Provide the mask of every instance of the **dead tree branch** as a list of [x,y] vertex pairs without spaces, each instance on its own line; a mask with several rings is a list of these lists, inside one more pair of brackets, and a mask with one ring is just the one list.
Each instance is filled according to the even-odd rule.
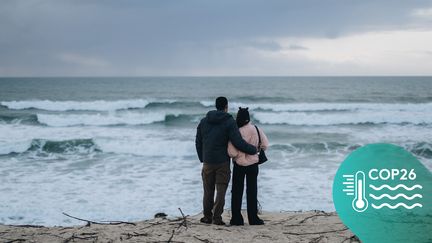
[[24,242],[27,240],[25,239],[15,239],[7,241],[4,243],[9,243],[20,242]]
[[172,233],[170,237],[167,242],[167,243],[171,243],[173,238],[175,234],[175,230],[172,230]]
[[193,236],[194,238],[202,242],[207,243],[211,243],[213,242],[207,239],[202,239],[196,236]]
[[131,233],[123,233],[120,235],[125,235],[127,240],[132,238],[134,237],[138,237],[147,236],[150,234],[146,233],[140,233],[135,232]]
[[328,216],[330,215],[324,212],[321,214],[320,214],[309,216],[300,221],[299,224],[301,224],[305,222],[309,219],[322,216]]
[[178,208],[182,216],[182,220],[183,220],[178,227],[178,229],[183,226],[187,229],[188,229],[187,220],[186,216],[185,215],[181,209],[182,208]]
[[70,215],[64,212],[63,213],[64,215],[71,218],[82,221],[87,222],[86,226],[90,226],[91,224],[106,225],[115,225],[124,224],[128,224],[136,226],[136,224],[131,222],[119,221],[104,221],[98,222],[85,219],[80,218],[73,216]]
[[74,234],[72,234],[72,236],[66,239],[65,239],[64,243],[68,243],[68,242],[76,240],[74,239],[85,240],[92,240],[96,241],[98,238],[97,234],[96,236],[91,236],[83,237],[77,236]]

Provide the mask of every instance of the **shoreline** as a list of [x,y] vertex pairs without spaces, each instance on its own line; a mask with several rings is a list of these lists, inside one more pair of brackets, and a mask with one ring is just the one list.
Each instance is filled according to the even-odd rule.
[[[312,211],[296,212],[290,212],[275,213],[263,212],[260,216],[266,223],[261,226],[248,226],[246,213],[242,212],[245,218],[245,226],[221,226],[204,224],[199,222],[202,214],[190,216],[186,215],[174,218],[157,218],[135,222],[114,221],[110,222],[96,222],[88,221],[76,226],[70,227],[57,226],[53,227],[30,225],[0,225],[0,242],[18,242],[208,242],[325,242],[359,242],[358,238],[345,226],[344,226],[335,212]],[[223,217],[225,222],[229,224],[230,210],[225,210]]]

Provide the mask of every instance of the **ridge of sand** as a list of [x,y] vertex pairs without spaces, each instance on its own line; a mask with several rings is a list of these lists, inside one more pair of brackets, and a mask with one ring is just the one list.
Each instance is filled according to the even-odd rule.
[[[343,225],[336,213],[328,213],[320,211],[308,211],[306,212],[286,212],[274,213],[264,212],[260,217],[265,221],[265,225],[259,226],[247,226],[247,217],[245,217],[246,224],[242,226],[222,226],[202,224],[198,221],[202,215],[186,216],[171,219],[159,218],[132,223],[126,222],[112,222],[114,225],[107,225],[88,223],[84,226],[64,227],[48,227],[23,225],[19,226],[5,225],[0,225],[0,242],[122,242],[203,242],[207,243],[218,242],[308,242],[312,243],[323,242],[360,242],[347,227]],[[229,223],[229,212],[225,211],[224,220]]]

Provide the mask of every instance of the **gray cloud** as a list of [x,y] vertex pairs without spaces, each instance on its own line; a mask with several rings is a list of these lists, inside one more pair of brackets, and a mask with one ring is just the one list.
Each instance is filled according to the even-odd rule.
[[[126,0],[122,1],[108,0],[104,1],[86,0],[65,1],[49,0],[1,0],[0,5],[0,75],[152,75],[205,73],[206,69],[211,76],[211,70],[229,71],[235,68],[247,71],[252,67],[263,66],[264,60],[249,60],[260,57],[247,52],[244,48],[248,47],[266,51],[279,51],[282,47],[275,39],[283,37],[321,37],[332,38],[363,31],[385,29],[395,29],[418,23],[411,16],[415,9],[427,8],[430,1],[368,1],[331,1],[239,0],[235,1],[229,0],[214,1],[206,0]],[[293,44],[287,48],[293,50],[304,50],[308,48]],[[271,65],[287,66],[286,63],[271,63]]]
[[295,44],[292,44],[288,46],[288,49],[291,50],[309,50],[309,48],[299,45]]
[[258,49],[258,50],[271,51],[278,51],[283,49],[283,47],[278,43],[274,41],[248,41],[250,42],[244,41],[246,42],[241,42],[241,45],[247,46]]

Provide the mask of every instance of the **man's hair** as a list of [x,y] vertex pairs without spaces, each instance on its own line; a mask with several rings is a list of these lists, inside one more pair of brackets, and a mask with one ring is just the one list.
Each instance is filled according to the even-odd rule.
[[218,97],[215,102],[216,109],[219,110],[223,110],[227,107],[228,103],[228,101],[226,97]]

